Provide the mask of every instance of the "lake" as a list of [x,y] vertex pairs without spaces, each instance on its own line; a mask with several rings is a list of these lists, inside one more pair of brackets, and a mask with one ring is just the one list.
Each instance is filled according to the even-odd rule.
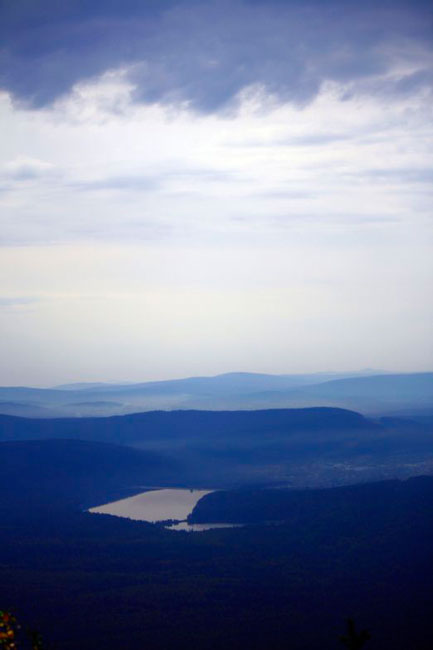
[[179,522],[170,526],[166,529],[181,531],[198,532],[214,528],[238,527],[236,524],[213,523],[205,524],[189,524],[186,520],[198,501],[204,496],[215,490],[171,489],[154,489],[134,496],[88,509],[92,513],[107,514],[154,523],[172,519]]

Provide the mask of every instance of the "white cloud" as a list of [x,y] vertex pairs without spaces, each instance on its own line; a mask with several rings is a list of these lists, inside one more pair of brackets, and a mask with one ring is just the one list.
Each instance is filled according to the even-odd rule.
[[[432,316],[428,294],[431,287],[431,196],[428,180],[432,162],[431,104],[422,93],[396,97],[393,102],[347,94],[345,86],[327,85],[314,102],[303,108],[267,103],[249,95],[236,115],[195,115],[186,110],[170,111],[158,105],[138,106],[130,103],[131,88],[121,74],[113,74],[79,87],[49,110],[27,111],[12,106],[6,94],[2,96],[1,113],[6,132],[0,162],[7,183],[0,197],[3,245],[0,292],[5,296],[39,297],[28,314],[9,309],[0,337],[6,362],[22,383],[105,378],[141,379],[238,369],[282,372],[368,366],[395,369],[427,369],[433,360],[430,331]],[[44,378],[38,379],[43,358]],[[26,168],[34,174],[23,180]]]
[[1,170],[6,177],[13,180],[24,181],[43,178],[55,174],[55,169],[53,165],[42,160],[32,158],[20,157],[15,158],[15,159],[5,163],[2,170]]
[[[130,87],[121,74],[111,73],[91,84],[81,85],[49,110],[34,112],[13,109],[5,97],[2,113],[7,127],[3,169],[8,171],[8,191],[3,197],[5,210],[3,236],[13,242],[88,240],[99,237],[121,239],[191,235],[226,232],[228,239],[244,228],[257,228],[269,234],[276,225],[319,225],[334,219],[340,226],[364,223],[414,219],[414,198],[419,216],[429,214],[429,196],[421,197],[416,181],[432,167],[430,104],[423,96],[397,99],[391,104],[364,97],[344,98],[344,87],[329,84],[315,102],[301,110],[289,105],[276,105],[263,112],[257,99],[247,101],[238,114],[230,116],[197,116],[185,111],[171,112],[160,106],[138,107],[128,102]],[[32,184],[23,189],[18,181],[32,177]],[[116,110],[121,96],[122,110]]]

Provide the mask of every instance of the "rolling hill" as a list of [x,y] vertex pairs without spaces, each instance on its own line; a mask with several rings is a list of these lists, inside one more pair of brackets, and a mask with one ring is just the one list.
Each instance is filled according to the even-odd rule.
[[178,479],[179,469],[173,459],[169,460],[153,452],[147,452],[105,443],[76,440],[33,440],[27,441],[0,443],[0,510],[16,511],[20,515],[42,509],[54,510],[67,507],[78,509],[86,508],[111,499],[120,498],[142,491],[144,486],[175,483],[174,476]]
[[251,411],[157,411],[105,418],[31,419],[0,415],[0,441],[74,440],[114,444],[139,449],[161,455],[168,461],[176,463],[182,482],[206,486],[229,486],[252,483],[284,482],[299,486],[336,484],[395,477],[403,477],[428,471],[433,461],[432,443],[433,427],[430,420],[421,422],[396,418],[372,420],[350,410],[322,408]]

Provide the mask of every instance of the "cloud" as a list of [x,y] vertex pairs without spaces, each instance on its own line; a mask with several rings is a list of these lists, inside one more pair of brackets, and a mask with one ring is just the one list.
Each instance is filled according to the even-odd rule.
[[363,172],[363,176],[370,181],[385,182],[392,184],[404,185],[413,184],[422,184],[433,185],[433,170],[430,168],[399,168],[391,169],[387,168],[383,169],[377,168]]
[[159,189],[160,184],[157,178],[137,175],[131,175],[129,176],[122,176],[101,178],[96,180],[86,180],[69,183],[72,189],[83,191],[115,191],[138,192],[153,192]]
[[17,181],[24,181],[36,179],[40,179],[46,177],[52,177],[58,174],[58,172],[52,164],[38,159],[22,157],[19,157],[6,163],[2,166],[1,170],[5,178]]
[[180,183],[199,184],[204,182],[209,183],[229,183],[235,181],[236,175],[223,171],[208,169],[190,169],[189,168],[176,170],[170,169],[162,169],[152,174],[141,174],[135,173],[118,176],[109,176],[97,179],[82,180],[69,183],[70,188],[82,191],[105,191],[128,192],[145,192],[152,193],[167,190],[169,191]]
[[[310,103],[302,107],[270,101],[266,110],[257,110],[251,96],[245,95],[238,112],[206,114],[156,105],[136,104],[131,99],[131,84],[124,73],[106,73],[99,79],[76,85],[73,92],[43,109],[22,109],[9,100],[5,92],[0,98],[0,112],[5,131],[0,154],[0,184],[4,190],[0,196],[0,219],[3,245],[53,244],[78,241],[169,242],[169,246],[214,241],[228,246],[234,241],[274,243],[291,232],[303,230],[313,236],[322,236],[326,228],[372,230],[380,222],[384,229],[426,219],[431,212],[431,199],[428,194],[431,164],[431,103],[424,91],[390,98],[346,93],[351,84],[327,83]],[[112,108],[120,103],[122,110]]]
[[24,306],[32,304],[40,301],[41,299],[39,297],[19,296],[0,296],[0,309],[6,309]]
[[134,102],[187,106],[203,113],[225,111],[238,103],[240,95],[248,89],[271,95],[279,102],[289,101],[301,105],[311,101],[319,92],[323,83],[331,81],[352,85],[350,92],[390,95],[410,93],[432,85],[430,24],[433,12],[427,3],[402,1],[357,3],[338,0],[324,3],[316,1],[237,0],[122,2],[61,3],[57,0],[39,0],[33,3],[3,3],[3,70],[1,82],[18,100],[35,107],[47,106],[67,93],[79,82],[100,76],[108,70],[122,69],[133,87]]

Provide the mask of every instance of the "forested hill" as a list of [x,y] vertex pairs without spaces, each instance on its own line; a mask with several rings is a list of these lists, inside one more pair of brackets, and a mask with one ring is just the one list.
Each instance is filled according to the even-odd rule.
[[135,445],[154,440],[199,440],[203,442],[209,439],[260,436],[266,435],[270,437],[280,434],[292,434],[298,432],[341,431],[379,431],[381,426],[356,412],[334,408],[307,408],[305,409],[279,409],[252,411],[154,411],[129,415],[104,418],[82,418],[34,419],[0,415],[0,440],[21,440],[51,438],[62,438],[101,441],[129,445]]
[[414,523],[421,512],[423,517],[431,510],[433,502],[433,476],[421,476],[402,481],[394,480],[324,489],[302,490],[272,489],[256,489],[224,490],[213,492],[202,497],[188,518],[191,523],[225,522],[234,523],[242,523],[287,522],[296,528],[314,520],[318,529],[330,529],[344,519],[346,525],[366,530],[386,521],[390,524],[411,519]]
[[180,472],[175,461],[151,452],[104,443],[74,440],[33,440],[0,443],[1,462],[0,467],[0,515],[7,512],[8,520],[12,516],[20,519],[35,511],[70,508],[81,509],[139,492],[150,483],[158,485],[162,480],[167,486]]
[[[130,447],[153,453],[164,459],[165,467],[176,465],[175,474],[153,472],[151,480],[160,485],[163,478],[170,484],[177,478],[181,483],[209,487],[232,487],[237,485],[285,482],[297,487],[334,485],[386,478],[404,478],[411,475],[429,472],[433,462],[433,432],[430,420],[418,422],[407,419],[372,420],[352,411],[324,407],[320,408],[250,411],[158,411],[104,418],[29,419],[0,415],[0,442],[34,441],[42,460],[44,447],[35,441],[81,441],[116,444],[121,448]],[[119,451],[119,463],[123,457]]]

